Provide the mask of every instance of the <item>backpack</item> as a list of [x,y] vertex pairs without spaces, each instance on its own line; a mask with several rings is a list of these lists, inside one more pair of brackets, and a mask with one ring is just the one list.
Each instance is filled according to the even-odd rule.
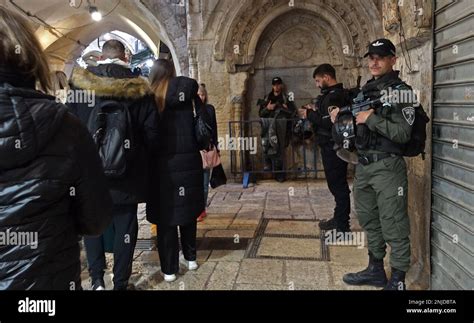
[[[406,143],[403,149],[403,157],[416,157],[422,155],[423,160],[425,160],[425,152],[427,136],[426,128],[430,120],[422,105],[418,101],[418,104],[414,106],[415,110],[415,119],[412,128],[412,132],[411,137],[408,143]],[[412,87],[407,84],[403,82],[402,84],[408,88],[413,91]]]
[[134,144],[132,128],[132,121],[128,107],[120,102],[110,100],[99,103],[93,110],[89,118],[87,126],[91,134],[98,149],[98,151],[106,177],[116,179],[123,178],[127,171],[127,166],[132,157]]
[[414,123],[412,127],[412,133],[409,142],[405,145],[403,153],[403,157],[416,157],[421,154],[424,161],[425,159],[425,151],[427,135],[426,129],[427,125],[430,121],[430,118],[429,118],[421,104],[415,107],[415,119]]

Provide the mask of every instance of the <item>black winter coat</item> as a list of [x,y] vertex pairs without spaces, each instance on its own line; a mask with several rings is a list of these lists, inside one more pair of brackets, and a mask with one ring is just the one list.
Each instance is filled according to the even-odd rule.
[[[147,193],[147,183],[149,176],[150,151],[156,150],[158,142],[158,113],[152,99],[152,95],[147,81],[136,76],[131,70],[116,64],[107,64],[96,67],[92,67],[87,70],[76,68],[73,72],[71,80],[71,87],[75,90],[87,90],[95,92],[95,105],[99,104],[103,100],[115,100],[127,105],[131,116],[135,142],[133,159],[127,167],[127,172],[124,178],[116,179],[107,179],[114,204],[121,205],[137,204],[145,201]],[[86,124],[94,107],[90,107],[87,103],[67,102],[68,107]]]
[[321,95],[317,99],[317,111],[308,110],[308,119],[313,125],[317,134],[315,140],[316,144],[321,145],[334,144],[332,137],[332,129],[333,125],[329,116],[328,108],[333,106],[342,107],[351,103],[348,99],[348,97],[343,87],[342,82],[321,91]]
[[[153,162],[151,181],[151,193],[150,198],[147,202],[147,217],[150,222],[160,225],[186,225],[194,222],[204,209],[203,169],[202,160],[194,131],[193,100],[197,111],[207,123],[211,123],[204,105],[197,94],[198,90],[198,85],[196,81],[185,77],[178,77],[171,80],[168,89],[166,100],[166,107],[160,118],[159,129],[159,148]],[[180,100],[183,93],[185,100]]]
[[[111,200],[106,184],[100,160],[87,130],[76,117],[69,113],[67,107],[55,102],[54,98],[30,89],[14,87],[0,79],[0,290],[61,290],[80,289],[80,260],[79,235],[101,235],[111,220]],[[12,240],[21,236],[25,237],[23,241]]]

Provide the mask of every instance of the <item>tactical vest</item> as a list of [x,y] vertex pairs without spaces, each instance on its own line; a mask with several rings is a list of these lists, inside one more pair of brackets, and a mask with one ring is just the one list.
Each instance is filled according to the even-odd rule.
[[[369,129],[367,125],[363,124],[357,126],[357,132],[355,144],[357,150],[362,151],[372,150],[399,155],[403,155],[405,149],[405,145],[396,143],[385,137]],[[364,94],[366,98],[375,99],[380,98],[380,92],[391,87],[396,89],[403,85],[408,87],[404,82],[399,79],[396,79],[392,82],[388,82],[382,90],[376,90]],[[386,106],[380,104],[375,107],[375,113],[385,118],[390,119],[390,115],[393,110],[390,105]]]

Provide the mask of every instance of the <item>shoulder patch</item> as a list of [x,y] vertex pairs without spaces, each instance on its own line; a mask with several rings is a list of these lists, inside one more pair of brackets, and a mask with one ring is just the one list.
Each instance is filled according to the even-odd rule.
[[407,107],[402,110],[402,113],[405,119],[410,126],[414,126],[413,125],[415,121],[415,108],[413,107]]

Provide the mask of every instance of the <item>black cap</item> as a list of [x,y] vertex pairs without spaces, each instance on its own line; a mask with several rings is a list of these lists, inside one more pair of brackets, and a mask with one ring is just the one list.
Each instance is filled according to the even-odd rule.
[[367,54],[363,56],[366,57],[372,54],[376,54],[381,56],[384,57],[392,55],[392,56],[396,56],[396,48],[395,46],[390,40],[386,39],[378,39],[370,44],[368,50]]
[[272,85],[281,84],[283,84],[283,82],[281,78],[280,77],[276,77],[272,79]]

